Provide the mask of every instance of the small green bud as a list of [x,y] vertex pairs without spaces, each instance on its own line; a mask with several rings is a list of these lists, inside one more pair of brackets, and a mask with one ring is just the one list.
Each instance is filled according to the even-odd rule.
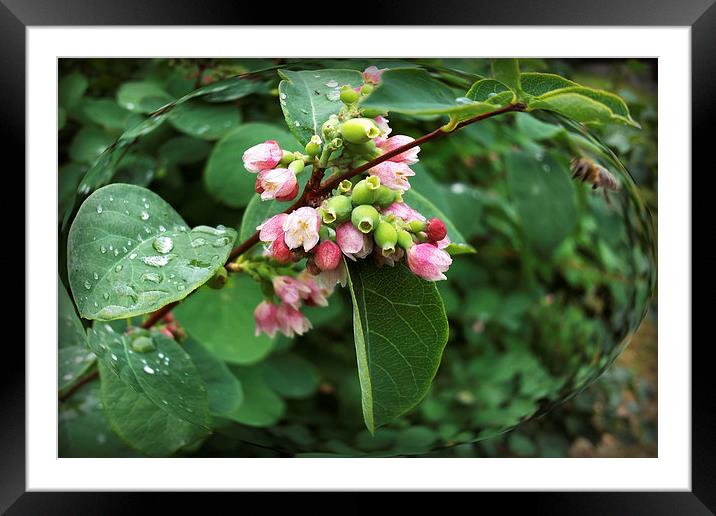
[[348,180],[344,180],[339,183],[337,190],[340,193],[350,193],[353,187],[353,184]]
[[314,156],[318,155],[321,151],[321,147],[322,141],[319,135],[313,135],[310,141],[306,144],[305,149],[306,153],[310,156]]
[[225,267],[221,267],[207,283],[210,288],[215,289],[219,289],[223,287],[227,283],[228,279],[228,273]]
[[360,89],[360,93],[363,95],[367,95],[371,93],[373,91],[374,87],[371,83],[366,83],[362,85]]
[[304,169],[304,164],[303,160],[300,159],[292,161],[288,166],[288,169],[292,171],[297,175],[301,173]]
[[398,236],[397,232],[393,225],[385,221],[380,221],[376,227],[374,237],[375,243],[385,252],[392,254],[395,250],[395,246],[397,242]]
[[[328,199],[323,203],[322,207],[325,213],[329,213],[332,214],[333,222],[342,222],[346,221],[350,218],[352,209],[352,203],[351,198],[343,195],[338,195]],[[324,222],[331,223],[326,220],[324,215]]]
[[368,204],[360,205],[354,208],[351,215],[351,220],[354,226],[362,232],[366,234],[371,232],[378,224],[380,220],[380,215],[374,207]]
[[397,244],[405,250],[408,251],[412,246],[414,242],[411,235],[408,231],[401,229],[397,231]]
[[133,340],[131,345],[133,351],[141,353],[152,351],[155,349],[155,346],[152,338],[147,336],[139,336]]
[[427,224],[423,221],[417,220],[413,220],[409,222],[408,226],[411,232],[416,234],[424,230]]
[[[326,240],[328,240],[330,236],[329,234],[329,230],[328,226],[324,225],[320,225],[322,226],[319,229],[319,237],[321,241]],[[316,211],[323,213],[320,209]],[[324,218],[322,214],[322,217],[325,223],[325,216]]]
[[379,136],[380,134],[380,130],[372,120],[365,118],[356,118],[345,121],[340,127],[340,132],[344,140],[350,143],[357,144],[361,144]]
[[345,85],[341,87],[340,94],[340,98],[342,102],[348,105],[355,103],[360,97],[360,93],[356,91],[349,85]]
[[367,178],[360,181],[354,185],[351,198],[353,206],[364,205],[369,205],[375,203],[376,194],[377,190],[380,185],[378,179],[378,185],[376,186],[374,181],[368,181],[372,178]]
[[336,137],[338,131],[339,121],[337,116],[331,115],[327,121],[322,125],[322,134],[326,140],[330,140]]
[[346,144],[346,149],[351,152],[355,156],[371,156],[375,154],[376,150],[376,146],[374,141],[370,140],[366,142],[359,144]]
[[294,160],[294,153],[289,151],[283,150],[283,156],[280,162],[281,167],[282,166],[286,166]]
[[382,185],[376,190],[376,196],[374,202],[383,208],[390,206],[394,202],[395,198],[394,190]]
[[375,109],[369,108],[368,108],[361,111],[362,116],[369,118],[374,118],[378,116],[385,115],[383,111]]

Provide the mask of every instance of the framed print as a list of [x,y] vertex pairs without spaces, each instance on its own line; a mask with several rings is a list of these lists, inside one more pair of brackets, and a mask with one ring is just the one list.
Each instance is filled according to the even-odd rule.
[[[322,26],[256,26],[265,18],[218,3],[203,11],[185,3],[147,5],[139,19],[132,8],[74,2],[71,9],[57,10],[36,2],[5,2],[2,12],[8,152],[26,147],[26,339],[24,384],[16,364],[8,375],[4,405],[2,507],[12,513],[113,511],[117,495],[92,495],[91,502],[58,491],[528,491],[524,503],[558,512],[707,513],[713,510],[712,394],[703,383],[708,362],[691,342],[691,170],[709,147],[700,144],[710,119],[715,9],[708,1],[665,6],[584,5],[578,14],[556,1],[550,8],[491,6],[479,11],[443,4],[428,16],[387,6],[378,25],[337,26],[321,12]],[[142,499],[123,492],[128,508]]]

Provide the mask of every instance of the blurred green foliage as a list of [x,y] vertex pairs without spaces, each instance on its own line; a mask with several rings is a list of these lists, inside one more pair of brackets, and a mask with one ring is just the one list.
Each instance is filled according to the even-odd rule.
[[[450,323],[450,339],[432,389],[417,409],[371,436],[362,424],[348,293],[337,292],[328,308],[307,311],[316,329],[300,339],[260,342],[252,354],[236,357],[229,336],[215,334],[202,340],[241,382],[242,403],[215,420],[216,433],[179,453],[191,456],[380,455],[481,456],[654,456],[656,451],[656,305],[635,343],[615,366],[584,392],[579,393],[614,362],[640,319],[651,289],[650,243],[640,199],[656,218],[657,159],[656,60],[520,59],[522,70],[558,73],[587,86],[614,91],[624,98],[642,130],[626,126],[594,127],[593,134],[616,153],[638,186],[634,188],[624,171],[611,167],[627,191],[605,197],[569,180],[568,159],[595,146],[557,118],[521,114],[476,124],[424,147],[412,186],[448,215],[479,253],[473,257],[456,257],[447,282],[439,283]],[[128,146],[112,181],[148,186],[171,204],[191,226],[225,224],[239,228],[253,186],[230,178],[231,167],[241,177],[241,154],[247,146],[274,135],[287,137],[277,96],[278,75],[273,71],[215,96],[187,102],[157,129]],[[59,226],[78,206],[77,186],[93,163],[125,130],[144,120],[147,114],[201,86],[243,72],[284,65],[302,69],[335,67],[361,70],[376,62],[365,60],[306,61],[226,59],[66,59],[59,62]],[[93,381],[61,409],[60,453],[71,456],[132,455],[105,425]],[[478,76],[491,74],[488,59],[418,60],[435,75],[465,90]],[[196,339],[211,331],[232,333],[231,309],[222,306],[224,324],[209,325],[204,298],[230,303],[203,289],[176,316],[187,316],[187,329]],[[422,135],[438,127],[438,116],[390,116],[393,134]],[[59,274],[66,284],[65,252],[61,243]],[[463,80],[440,71],[446,68],[462,70]],[[243,331],[241,339],[251,339],[252,329]],[[200,311],[204,324],[190,318]]]

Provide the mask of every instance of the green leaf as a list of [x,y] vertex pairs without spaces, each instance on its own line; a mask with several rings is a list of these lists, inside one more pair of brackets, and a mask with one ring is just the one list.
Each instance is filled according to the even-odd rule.
[[126,318],[154,311],[169,303],[182,299],[211,278],[226,260],[236,237],[236,231],[230,229],[201,226],[188,230],[185,222],[173,208],[154,192],[138,186],[116,183],[97,190],[83,202],[69,231],[67,247],[69,281],[71,290],[81,316],[90,319],[106,320]]
[[59,106],[70,112],[75,108],[87,89],[89,82],[85,76],[78,72],[74,72],[60,79],[58,86],[58,102]]
[[515,113],[515,117],[516,127],[519,132],[536,141],[549,140],[553,139],[558,135],[565,132],[565,129],[561,126],[544,122],[538,119],[534,115],[527,113]]
[[170,103],[174,100],[170,95],[157,84],[149,82],[128,82],[121,85],[117,92],[117,103],[123,108],[136,113],[150,113]]
[[255,326],[253,316],[254,309],[263,299],[259,284],[242,274],[232,276],[224,287],[219,289],[202,288],[174,309],[174,314],[188,333],[213,354],[222,360],[238,364],[250,364],[261,360],[269,353],[273,346],[273,340],[265,335],[254,336]]
[[496,104],[495,98],[500,100],[507,99],[507,102],[511,101],[514,97],[509,87],[499,81],[492,79],[482,79],[475,82],[468,91],[465,96],[472,100],[482,102],[487,102],[492,104]]
[[90,121],[108,129],[125,129],[131,113],[118,105],[114,99],[108,98],[84,98],[80,104],[79,109],[84,116]]
[[209,140],[217,140],[238,126],[241,121],[241,115],[237,106],[229,104],[218,105],[205,103],[200,100],[193,100],[177,105],[170,113],[169,120],[172,126],[179,131],[194,137]]
[[246,123],[225,136],[216,144],[209,157],[204,176],[204,181],[208,192],[218,200],[229,206],[236,207],[243,207],[256,195],[255,190],[256,174],[249,173],[244,167],[242,161],[242,155],[248,148],[268,140],[276,140],[282,148],[289,150],[299,150],[299,145],[291,135],[283,129],[265,123]]
[[573,183],[569,176],[566,163],[552,153],[546,155],[542,162],[519,152],[506,154],[506,166],[510,191],[521,219],[525,237],[532,247],[543,254],[549,255],[575,228],[577,217],[577,202]]
[[210,413],[214,415],[225,415],[234,411],[240,406],[243,400],[243,390],[240,382],[231,372],[227,366],[194,340],[190,338],[183,342],[182,346],[191,358],[207,389]]
[[394,419],[417,405],[427,392],[439,365],[448,336],[448,325],[443,304],[435,283],[422,280],[402,264],[379,268],[366,260],[348,264],[350,290],[353,303],[354,336],[362,396],[363,415],[367,428],[372,432],[378,427]]
[[95,356],[88,348],[86,333],[63,284],[58,277],[58,340],[59,346],[58,369],[58,390],[62,391],[74,385],[90,368],[94,364]]
[[207,157],[212,148],[211,144],[203,140],[186,136],[178,136],[169,140],[162,144],[158,151],[158,158],[168,166],[177,165],[185,165],[199,162]]
[[68,457],[87,458],[137,457],[141,455],[124,443],[111,429],[104,413],[100,398],[100,386],[98,381],[93,381],[81,387],[68,399],[59,404],[58,425],[58,455],[62,458]]
[[[181,447],[190,444],[207,435],[210,425],[207,394],[198,372],[187,353],[172,339],[158,332],[141,332],[137,330],[131,334],[116,334],[109,324],[97,324],[89,331],[89,345],[99,359],[102,399],[107,416],[116,432],[135,448],[150,455],[169,455]],[[135,351],[131,345],[136,336],[151,334],[154,349],[144,352]]]
[[523,91],[528,94],[536,97],[554,90],[565,88],[578,85],[574,82],[555,74],[545,73],[527,72],[520,75],[521,86]]
[[113,137],[100,129],[89,127],[83,127],[75,136],[69,148],[69,154],[71,159],[75,162],[93,164],[97,158],[113,143]]
[[279,85],[280,103],[288,128],[300,143],[304,147],[315,133],[321,135],[321,128],[324,122],[333,114],[337,114],[343,105],[340,99],[340,87],[344,85],[355,87],[360,86],[363,82],[361,74],[354,70],[330,69],[308,71],[298,71],[282,70],[278,73],[283,79]]
[[383,73],[380,84],[361,104],[361,108],[385,112],[391,112],[415,115],[457,115],[459,119],[474,116],[495,110],[495,106],[456,95],[455,90],[435,79],[427,71],[420,69],[392,69]]
[[237,80],[234,78],[223,82],[229,82],[226,88],[215,91],[204,96],[204,100],[208,102],[227,102],[236,100],[257,92],[264,90],[266,86],[262,82],[248,78],[241,80]]
[[245,367],[232,366],[232,370],[240,380],[244,390],[244,401],[238,408],[226,417],[232,420],[250,426],[260,427],[273,425],[281,418],[285,410],[285,402],[267,385],[261,366]]
[[318,387],[319,379],[318,372],[312,364],[298,355],[291,353],[286,353],[271,356],[261,364],[263,368],[265,380],[272,389],[282,396],[288,398],[304,398],[313,394]]
[[640,127],[631,117],[625,103],[617,96],[608,92],[577,86],[552,91],[531,100],[528,104],[529,109],[542,109],[556,112],[581,123],[620,123],[636,127]]
[[415,209],[427,218],[437,217],[444,222],[451,242],[450,246],[446,250],[451,254],[469,254],[477,252],[470,244],[466,243],[466,239],[459,231],[451,220],[429,200],[413,188],[403,193],[403,200],[410,206]]
[[493,59],[491,65],[494,79],[504,84],[517,94],[522,91],[520,80],[519,61],[515,58],[511,58],[507,59]]

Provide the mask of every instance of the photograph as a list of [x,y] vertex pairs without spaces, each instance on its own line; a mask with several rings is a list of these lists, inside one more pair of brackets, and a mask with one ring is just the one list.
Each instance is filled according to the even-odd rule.
[[660,59],[636,55],[632,57],[237,57],[60,57],[57,61],[56,171],[57,305],[57,454],[60,459],[77,458],[417,458],[659,458],[657,253],[660,90]]

